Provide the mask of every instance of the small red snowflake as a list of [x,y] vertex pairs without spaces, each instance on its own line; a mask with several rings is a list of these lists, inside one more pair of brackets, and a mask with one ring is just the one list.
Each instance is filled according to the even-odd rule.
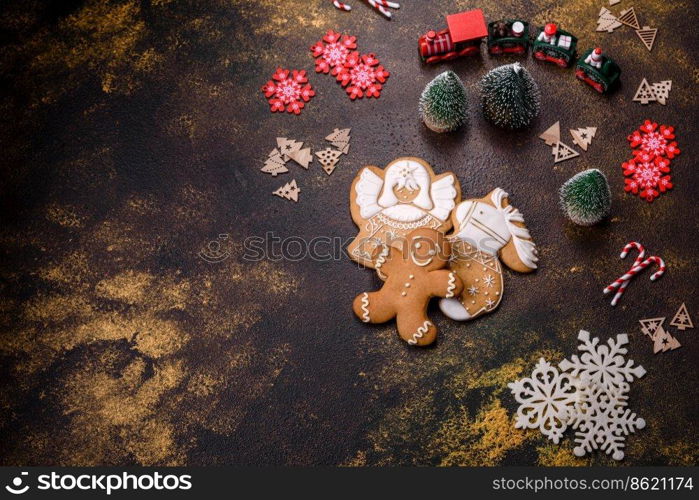
[[627,138],[632,148],[639,148],[633,153],[642,152],[650,153],[657,156],[665,156],[672,158],[681,152],[679,149],[676,142],[668,142],[675,138],[674,131],[674,127],[662,125],[658,128],[658,124],[645,119],[644,124]]
[[379,61],[374,54],[359,55],[356,51],[348,55],[344,66],[344,70],[337,74],[337,79],[346,90],[347,93],[352,100],[364,97],[380,97],[382,85],[390,75],[379,63]]
[[316,93],[308,83],[308,81],[305,70],[295,70],[291,71],[283,68],[278,68],[270,80],[261,89],[269,100],[270,108],[271,112],[281,112],[285,111],[299,115],[304,106],[304,102],[308,102]]
[[671,175],[662,175],[670,172],[669,164],[669,160],[659,157],[653,157],[648,154],[643,154],[622,164],[623,173],[627,177],[625,180],[625,191],[637,194],[648,202],[652,202],[659,194],[658,189],[661,193],[672,188]]
[[332,75],[336,75],[343,70],[347,58],[351,51],[357,47],[356,41],[356,37],[347,35],[342,35],[329,30],[324,37],[311,47],[312,54],[316,59],[316,66],[315,71],[319,73],[329,73],[332,68]]

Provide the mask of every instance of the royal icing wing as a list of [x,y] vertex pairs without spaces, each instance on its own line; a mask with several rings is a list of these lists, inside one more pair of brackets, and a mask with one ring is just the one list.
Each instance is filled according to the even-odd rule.
[[372,217],[382,210],[377,201],[384,183],[383,179],[376,174],[369,168],[364,168],[361,173],[359,181],[355,184],[355,191],[357,195],[356,202],[360,209],[361,218],[368,219]]
[[457,192],[454,186],[455,179],[453,175],[449,175],[432,183],[430,190],[430,195],[434,204],[434,208],[429,213],[443,222],[448,218],[451,211],[455,205],[455,200]]

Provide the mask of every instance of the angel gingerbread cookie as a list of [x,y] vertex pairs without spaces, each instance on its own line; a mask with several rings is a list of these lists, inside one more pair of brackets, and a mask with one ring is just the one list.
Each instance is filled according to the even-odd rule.
[[385,282],[379,291],[362,293],[355,298],[353,305],[354,313],[365,323],[384,323],[396,317],[398,335],[410,345],[427,346],[436,340],[437,329],[427,316],[427,309],[430,298],[435,297],[453,298],[462,292],[463,284],[454,271],[444,269],[448,264],[451,252],[450,244],[443,233],[431,228],[420,228],[409,233],[401,250],[385,245],[375,250],[374,260],[376,271]]
[[348,247],[349,256],[354,260],[370,268],[374,268],[372,257],[375,249],[385,246],[401,248],[408,233],[419,228],[429,228],[444,232],[448,231],[452,226],[450,218],[451,211],[460,200],[460,185],[455,175],[450,171],[436,176],[429,164],[422,159],[411,157],[403,157],[392,161],[383,170],[375,166],[367,166],[360,170],[352,185],[350,195],[350,205],[352,217],[359,229],[359,233]]
[[503,294],[503,275],[500,261],[513,270],[525,273],[530,272],[537,268],[538,257],[536,247],[524,222],[522,214],[508,203],[508,195],[504,190],[497,188],[483,198],[467,200],[458,205],[452,215],[454,231],[448,238],[452,243],[452,255],[449,267],[457,274],[464,284],[464,289],[458,297],[441,299],[439,305],[443,313],[451,319],[463,321],[473,319],[483,314],[491,312],[499,305]]

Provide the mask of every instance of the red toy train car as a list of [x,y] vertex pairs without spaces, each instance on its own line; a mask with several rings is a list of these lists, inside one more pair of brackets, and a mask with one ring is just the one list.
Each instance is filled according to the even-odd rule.
[[419,54],[423,61],[427,63],[433,63],[445,61],[468,55],[480,54],[480,45],[482,41],[488,34],[484,15],[481,9],[473,10],[447,16],[447,29],[437,32],[431,30],[419,38],[418,42]]

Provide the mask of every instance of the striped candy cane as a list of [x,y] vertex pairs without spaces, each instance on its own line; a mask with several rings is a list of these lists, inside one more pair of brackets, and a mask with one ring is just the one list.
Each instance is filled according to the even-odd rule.
[[611,302],[611,306],[615,306],[623,293],[628,283],[634,276],[653,263],[657,264],[659,268],[651,277],[651,281],[654,281],[664,274],[666,267],[663,259],[657,256],[650,256],[638,265],[634,265],[629,271],[620,277],[604,289],[603,293],[606,294],[619,287],[619,290]]
[[[634,248],[639,252],[637,257],[634,262],[633,267],[640,265],[643,261],[645,256],[645,249],[642,244],[638,242],[632,241],[625,246],[622,251],[620,255],[620,259],[625,259],[631,249]],[[614,306],[623,294],[628,285],[631,280],[625,280],[620,286],[612,301]]]
[[382,3],[380,3],[376,0],[367,0],[368,3],[386,17],[386,18],[391,19],[392,16],[390,12],[386,9]]
[[346,11],[350,11],[351,10],[351,6],[342,2],[338,0],[333,0],[332,2],[335,7],[336,8],[340,10]]

